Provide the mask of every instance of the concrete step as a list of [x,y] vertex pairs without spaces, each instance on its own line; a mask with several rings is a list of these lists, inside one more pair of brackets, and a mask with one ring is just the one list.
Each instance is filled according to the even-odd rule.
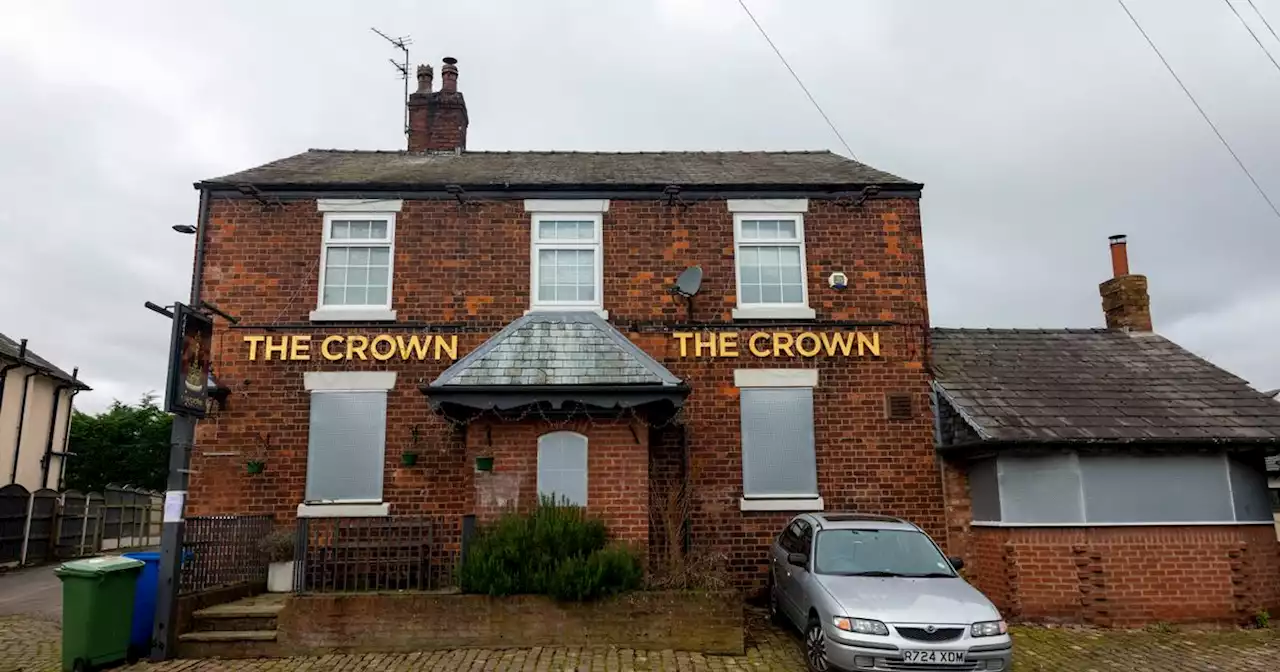
[[284,600],[253,598],[205,608],[194,612],[192,629],[197,632],[230,631],[234,632],[257,631],[274,631],[277,626],[277,618],[284,606]]
[[246,630],[244,631],[206,631],[185,633],[179,636],[177,652],[179,658],[209,658],[238,659],[268,657],[278,657],[280,653],[276,639],[276,630]]
[[258,631],[275,631],[277,627],[277,616],[273,614],[250,616],[225,615],[207,616],[195,615],[192,624],[193,632],[235,632]]
[[179,636],[180,641],[201,642],[225,642],[248,641],[275,641],[278,633],[274,630],[226,631],[198,632],[185,633]]

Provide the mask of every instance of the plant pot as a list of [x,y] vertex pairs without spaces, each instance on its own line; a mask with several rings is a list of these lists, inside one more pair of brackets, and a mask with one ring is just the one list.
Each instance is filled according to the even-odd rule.
[[293,591],[294,567],[294,561],[284,561],[282,562],[273,562],[269,564],[267,582],[267,588],[268,592],[277,593],[285,593]]
[[418,458],[418,453],[408,452],[406,453],[402,453],[401,458],[401,464],[404,466],[413,466],[417,464]]
[[246,464],[247,473],[252,474],[262,474],[265,468],[265,461],[248,461]]
[[475,470],[479,472],[491,472],[493,469],[493,464],[494,458],[491,456],[485,456],[475,458]]

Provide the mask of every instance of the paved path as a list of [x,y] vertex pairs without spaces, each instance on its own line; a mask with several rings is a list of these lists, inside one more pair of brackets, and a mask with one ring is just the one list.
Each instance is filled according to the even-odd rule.
[[[798,636],[770,627],[757,611],[748,617],[748,650],[744,656],[711,656],[663,651],[640,651],[620,649],[556,648],[513,650],[458,650],[396,655],[341,655],[273,660],[180,660],[156,665],[145,663],[119,669],[126,672],[359,672],[420,670],[442,672],[498,671],[579,672],[645,671],[652,672],[800,672],[804,669]],[[1015,672],[1234,672],[1274,671],[1280,667],[1280,630],[1183,633],[1124,632],[1020,627],[1015,628]],[[55,624],[34,618],[0,616],[0,672],[54,672],[59,669],[59,631]]]
[[61,587],[60,582],[53,572],[57,565],[44,565],[0,574],[0,616],[23,615],[43,620],[59,621],[61,617]]

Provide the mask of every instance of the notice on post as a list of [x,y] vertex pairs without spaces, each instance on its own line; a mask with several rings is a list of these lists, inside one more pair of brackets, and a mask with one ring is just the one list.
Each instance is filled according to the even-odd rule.
[[163,523],[174,523],[183,521],[183,509],[185,501],[186,491],[176,490],[166,491],[163,509]]

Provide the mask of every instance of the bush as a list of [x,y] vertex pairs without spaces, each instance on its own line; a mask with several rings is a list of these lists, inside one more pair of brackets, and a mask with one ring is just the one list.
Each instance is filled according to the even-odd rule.
[[571,601],[584,601],[617,594],[640,587],[643,575],[639,560],[631,550],[621,546],[612,546],[592,552],[589,556],[570,558],[560,564],[551,578],[547,593],[558,600]]
[[586,600],[635,588],[639,585],[642,575],[640,561],[632,551],[623,547],[606,547],[607,535],[603,521],[587,518],[583,510],[566,502],[543,499],[534,511],[527,515],[507,514],[476,536],[460,569],[460,581],[463,591],[497,596],[516,594],[545,594],[568,600]]
[[278,528],[260,539],[258,543],[259,550],[267,556],[268,562],[286,562],[295,560],[295,532],[291,529]]

